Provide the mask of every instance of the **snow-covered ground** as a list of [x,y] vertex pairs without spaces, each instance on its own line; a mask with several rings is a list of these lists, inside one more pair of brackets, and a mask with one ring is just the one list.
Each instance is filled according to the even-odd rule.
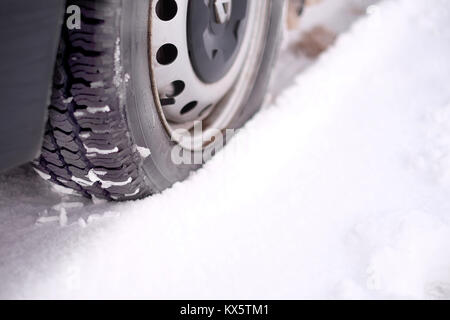
[[[138,202],[115,204],[90,204],[75,198],[64,198],[53,192],[26,166],[0,176],[0,298],[265,298],[450,298],[450,1],[388,0],[370,8],[370,14],[359,21],[282,93],[273,105],[265,109],[240,132],[227,148],[188,180],[159,195]],[[60,212],[58,222],[39,221],[39,214]],[[61,209],[62,199],[67,209]]]

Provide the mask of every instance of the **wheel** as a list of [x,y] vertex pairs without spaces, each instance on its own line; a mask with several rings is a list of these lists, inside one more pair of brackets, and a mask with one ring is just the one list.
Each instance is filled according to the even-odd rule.
[[48,120],[42,152],[34,164],[41,176],[62,187],[74,190],[85,196],[113,200],[137,199],[159,192],[184,179],[218,151],[223,145],[222,133],[239,128],[259,110],[264,98],[282,33],[284,0],[190,0],[90,1],[72,0],[66,5],[78,5],[81,10],[81,30],[63,29],[54,75],[54,81]]

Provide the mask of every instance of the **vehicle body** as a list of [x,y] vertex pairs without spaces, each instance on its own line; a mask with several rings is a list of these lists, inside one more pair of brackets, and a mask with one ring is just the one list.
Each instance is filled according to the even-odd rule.
[[35,1],[23,0],[4,0],[0,13],[0,91],[1,95],[0,122],[0,170],[5,170],[32,160],[39,154],[41,148],[47,114],[47,107],[49,99],[51,81],[56,54],[64,12],[64,2],[60,0],[39,0]]

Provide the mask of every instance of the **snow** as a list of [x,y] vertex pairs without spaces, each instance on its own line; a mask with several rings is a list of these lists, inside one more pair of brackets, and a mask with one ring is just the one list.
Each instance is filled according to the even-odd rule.
[[44,224],[54,222],[59,222],[59,216],[45,216],[38,218],[36,222],[38,224]]
[[81,138],[86,139],[87,139],[91,136],[89,132],[84,132],[79,134]]
[[111,149],[101,149],[93,147],[89,147],[85,145],[84,146],[84,147],[88,153],[89,154],[101,154],[103,155],[108,154],[115,153],[119,152],[118,146]]
[[34,169],[34,170],[42,179],[46,180],[50,180],[51,178],[51,176],[37,169]]
[[95,89],[96,88],[101,88],[105,86],[103,85],[105,85],[103,81],[95,81],[97,82],[92,82],[90,83],[90,87]]
[[446,0],[425,1],[391,0],[371,7],[369,16],[362,18],[310,67],[296,78],[292,86],[283,92],[272,105],[261,112],[210,162],[186,181],[161,194],[144,200],[117,204],[83,202],[85,207],[63,206],[67,219],[63,228],[55,224],[35,225],[38,213],[60,203],[85,201],[72,196],[56,194],[26,166],[0,176],[0,298],[196,298],[200,299],[355,298],[450,298],[450,92],[448,85],[450,78],[450,3]]
[[66,104],[68,104],[72,102],[74,98],[72,97],[70,97],[66,99],[63,99],[63,103]]
[[138,146],[137,149],[141,157],[144,159],[148,158],[151,154],[151,152],[149,148],[143,147]]
[[[100,182],[102,188],[107,189],[112,187],[113,186],[124,186],[131,183],[133,178],[129,177],[126,181],[122,181],[116,182],[103,180],[98,176],[99,172],[94,169],[91,169],[88,174],[88,176],[92,183]],[[106,174],[106,172],[103,173]]]
[[107,113],[111,111],[110,107],[107,105],[103,107],[89,107],[88,106],[87,111],[92,114],[99,113]]

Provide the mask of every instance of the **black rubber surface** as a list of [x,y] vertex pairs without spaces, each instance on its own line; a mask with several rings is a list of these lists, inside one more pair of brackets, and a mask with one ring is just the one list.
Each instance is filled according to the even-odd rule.
[[[51,177],[51,181],[65,187],[77,190],[85,196],[113,200],[138,198],[149,193],[140,170],[142,159],[131,139],[126,121],[121,91],[124,84],[124,76],[120,71],[119,50],[119,18],[121,1],[69,1],[68,6],[72,3],[80,6],[82,11],[82,29],[70,31],[64,28],[58,53],[48,120],[41,157],[35,162],[36,168]],[[104,113],[105,108],[110,111]]]

